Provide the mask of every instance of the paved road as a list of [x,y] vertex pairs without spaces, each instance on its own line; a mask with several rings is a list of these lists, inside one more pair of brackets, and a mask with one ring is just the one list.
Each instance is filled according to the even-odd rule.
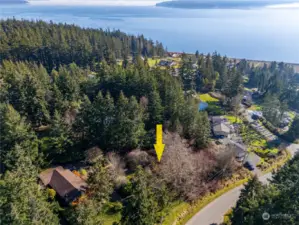
[[[238,199],[240,194],[243,187],[243,185],[242,185],[224,194],[209,204],[200,211],[192,218],[188,221],[186,225],[207,225],[218,224],[222,222],[223,222],[223,215],[231,208],[235,205]],[[298,153],[299,153],[299,145],[295,144],[290,144],[292,145],[287,146],[287,149],[291,154],[293,156]],[[259,176],[259,180],[264,183],[268,183],[272,176],[272,175],[273,174],[269,173],[265,175],[260,177]]]

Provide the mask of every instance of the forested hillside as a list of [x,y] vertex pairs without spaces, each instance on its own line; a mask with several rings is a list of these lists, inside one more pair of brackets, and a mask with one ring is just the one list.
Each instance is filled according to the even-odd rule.
[[164,56],[164,49],[161,43],[146,39],[142,36],[135,37],[127,35],[117,30],[113,31],[107,31],[92,29],[83,29],[73,25],[46,23],[42,21],[18,21],[14,19],[10,20],[0,21],[0,54],[1,56],[0,61],[7,60],[11,60],[16,61],[21,60],[32,61],[43,64],[50,72],[53,68],[57,68],[62,64],[69,64],[74,62],[79,66],[85,67],[90,66],[92,69],[97,61],[104,59],[109,63],[115,62],[116,58],[122,58],[129,55],[137,56],[139,54],[146,56],[151,56],[155,55],[160,56]]

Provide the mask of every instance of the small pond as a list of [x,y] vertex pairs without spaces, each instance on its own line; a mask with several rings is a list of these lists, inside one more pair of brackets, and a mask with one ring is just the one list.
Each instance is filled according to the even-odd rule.
[[199,105],[199,111],[203,111],[207,109],[208,107],[208,103],[204,102],[200,102]]

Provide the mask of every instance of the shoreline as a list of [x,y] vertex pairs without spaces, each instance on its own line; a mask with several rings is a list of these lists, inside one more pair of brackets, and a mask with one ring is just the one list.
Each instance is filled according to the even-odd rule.
[[[265,60],[250,59],[246,58],[238,58],[226,56],[228,59],[232,60],[236,60],[238,62],[244,59],[250,63],[257,64],[264,64],[264,63],[268,64],[272,62],[278,62],[278,63],[282,62],[289,65],[294,67],[295,72],[299,73],[299,61],[298,63],[294,63],[283,61],[279,61],[271,60],[273,61]],[[194,53],[182,52],[175,52],[169,51],[168,54],[180,54],[180,55],[184,53],[188,55],[195,55]],[[212,54],[211,52],[210,54]],[[204,55],[206,55],[205,53]],[[225,56],[224,54],[223,56]]]

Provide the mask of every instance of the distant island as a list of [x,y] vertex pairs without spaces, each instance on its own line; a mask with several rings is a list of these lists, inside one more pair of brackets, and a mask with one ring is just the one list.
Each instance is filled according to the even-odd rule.
[[26,4],[29,2],[26,0],[0,0],[0,4]]
[[205,0],[179,0],[175,1],[167,1],[155,4],[157,5],[155,6],[174,8],[179,8],[200,9],[211,9],[215,8],[224,9],[234,9],[232,8],[246,9],[260,7],[264,7],[269,5],[278,4],[292,3],[295,1],[277,0],[272,1],[274,0],[268,1],[270,0],[262,1],[246,1],[226,0],[222,1],[218,0],[211,1]]

